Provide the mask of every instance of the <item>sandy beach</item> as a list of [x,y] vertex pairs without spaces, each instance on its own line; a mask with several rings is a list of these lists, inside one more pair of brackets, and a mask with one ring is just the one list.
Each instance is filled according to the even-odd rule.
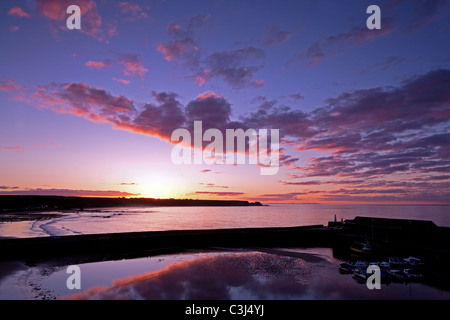
[[5,238],[23,238],[45,236],[49,236],[42,230],[34,228],[36,222],[48,221],[49,220],[65,216],[67,214],[60,212],[2,212],[0,215],[0,239]]

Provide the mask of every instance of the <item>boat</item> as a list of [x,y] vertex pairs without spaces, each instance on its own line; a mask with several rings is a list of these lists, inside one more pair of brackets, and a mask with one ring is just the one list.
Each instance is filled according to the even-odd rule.
[[345,262],[340,262],[339,265],[339,271],[342,273],[353,273],[353,270],[354,268],[352,264]]
[[389,256],[388,261],[391,266],[405,266],[406,264],[406,262],[397,257],[390,257]]
[[369,242],[363,243],[359,242],[355,242],[350,246],[350,250],[359,254],[364,254],[364,255],[372,253],[372,246]]
[[370,274],[368,274],[365,270],[367,269],[361,269],[358,268],[354,269],[354,274],[353,278],[358,282],[362,283],[366,283],[367,279],[372,275]]
[[359,260],[354,263],[351,265],[355,268],[362,269],[366,269],[368,266],[367,262]]
[[407,278],[411,279],[415,279],[416,280],[421,278],[424,276],[416,269],[412,269],[406,268],[408,269],[404,269],[403,272]]
[[410,257],[403,259],[405,262],[411,266],[419,266],[424,265],[424,264],[421,259],[410,256]]
[[392,279],[397,281],[404,282],[406,279],[407,281],[407,276],[404,274],[402,270],[398,269],[391,269],[387,271],[387,272]]

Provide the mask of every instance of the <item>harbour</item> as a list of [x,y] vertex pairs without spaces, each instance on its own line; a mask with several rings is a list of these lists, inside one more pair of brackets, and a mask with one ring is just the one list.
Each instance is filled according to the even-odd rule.
[[[443,266],[450,262],[450,252],[447,245],[450,239],[450,228],[437,226],[431,221],[361,217],[339,222],[331,220],[328,225],[316,225],[293,227],[265,228],[247,228],[134,232],[13,239],[0,239],[0,247],[2,252],[1,260],[23,260],[32,263],[38,263],[51,259],[62,259],[69,264],[138,258],[173,253],[180,253],[195,250],[201,251],[254,250],[262,252],[279,254],[278,248],[330,248],[334,257],[343,261],[352,268],[347,270],[361,280],[367,279],[367,274],[359,273],[361,269],[365,271],[371,262],[379,265],[383,262],[395,265],[395,260],[403,264],[405,258],[410,258],[410,263],[398,274],[392,273],[387,276],[391,280],[419,280],[446,290],[450,290],[450,277],[441,271]],[[413,269],[418,270],[415,266],[411,267],[415,262],[420,268],[420,274],[423,278],[414,278]],[[366,250],[355,250],[355,244],[363,244],[367,246]],[[411,276],[405,275],[404,270],[411,270]],[[287,255],[295,257],[302,257],[296,253]],[[344,271],[343,265],[339,264],[339,270]],[[387,272],[399,268],[389,268]],[[354,266],[357,262],[363,264]]]

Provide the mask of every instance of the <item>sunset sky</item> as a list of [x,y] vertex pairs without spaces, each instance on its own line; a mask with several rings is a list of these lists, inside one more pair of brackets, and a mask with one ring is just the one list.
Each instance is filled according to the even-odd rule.
[[[99,0],[5,0],[0,2],[0,194],[150,197],[208,199],[238,199],[263,202],[328,203],[417,203],[450,204],[450,1],[436,0],[407,1],[403,0],[374,1],[354,0],[185,0],[121,1]],[[280,129],[280,169],[276,175],[261,175],[259,165],[173,164],[171,134],[177,128],[192,128],[194,121],[203,121],[203,128]],[[68,30],[66,8],[73,3],[81,8],[81,30]],[[381,29],[368,30],[366,8],[373,3],[381,7]]]

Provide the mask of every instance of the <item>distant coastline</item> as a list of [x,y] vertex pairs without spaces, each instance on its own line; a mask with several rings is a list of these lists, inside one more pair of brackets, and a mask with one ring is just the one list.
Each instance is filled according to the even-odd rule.
[[261,202],[252,202],[240,200],[206,200],[184,199],[167,199],[145,198],[126,198],[122,197],[116,198],[94,197],[76,197],[54,196],[40,196],[18,195],[0,195],[0,212],[40,211],[57,210],[69,210],[74,209],[81,210],[89,208],[111,207],[134,206],[262,206]]

